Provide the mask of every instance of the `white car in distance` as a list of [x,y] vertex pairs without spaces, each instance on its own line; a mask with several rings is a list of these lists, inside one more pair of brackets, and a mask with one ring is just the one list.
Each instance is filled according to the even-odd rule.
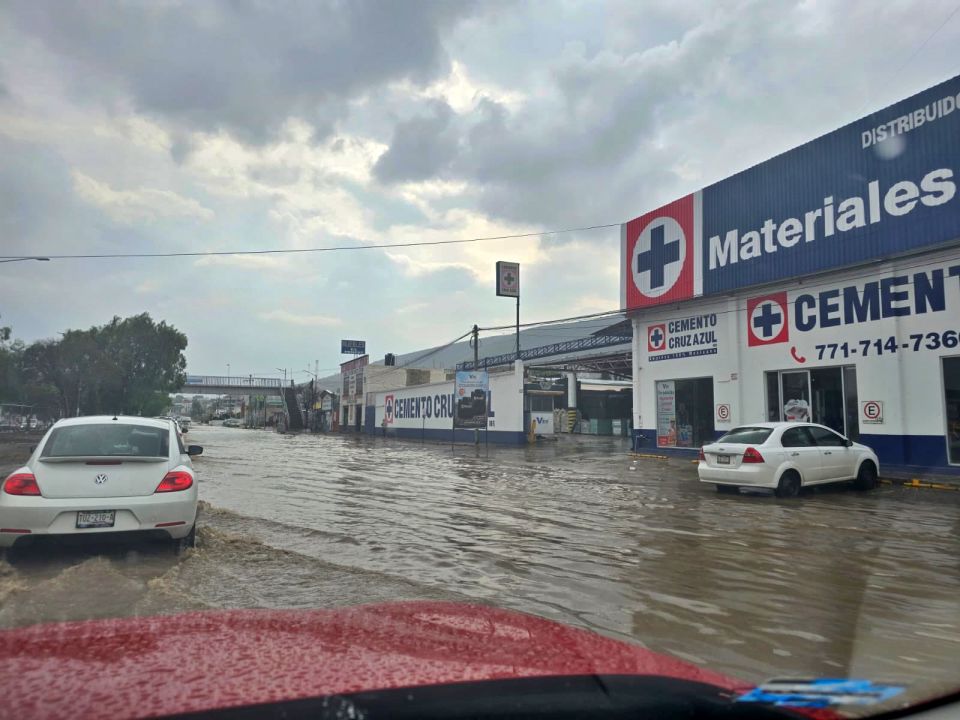
[[869,447],[852,441],[822,425],[811,423],[785,422],[762,422],[736,427],[715,442],[703,446],[699,454],[698,475],[701,482],[715,484],[720,492],[738,492],[740,487],[773,489],[778,497],[795,497],[802,487],[853,480],[856,489],[869,490],[876,486],[879,464],[877,456]]
[[31,543],[40,536],[106,535],[171,540],[178,551],[195,544],[198,491],[191,456],[202,454],[202,446],[184,447],[174,422],[164,419],[117,416],[94,416],[60,420],[49,429],[25,465],[7,477],[0,488],[0,550]]

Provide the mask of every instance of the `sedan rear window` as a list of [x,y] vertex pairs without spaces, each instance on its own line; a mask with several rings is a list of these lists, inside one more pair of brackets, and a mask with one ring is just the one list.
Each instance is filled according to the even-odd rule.
[[762,427],[754,427],[747,426],[735,428],[720,438],[717,442],[721,442],[747,444],[763,444],[772,432],[772,428]]
[[118,424],[93,424],[61,427],[53,430],[41,453],[40,457],[99,457],[108,456],[131,457],[169,457],[169,429],[149,426]]

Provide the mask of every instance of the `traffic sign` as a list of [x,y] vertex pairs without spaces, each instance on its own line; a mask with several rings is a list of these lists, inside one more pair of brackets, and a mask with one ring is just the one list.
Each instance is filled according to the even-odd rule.
[[731,408],[730,404],[717,404],[716,409],[716,420],[720,423],[726,423],[730,421],[731,413]]
[[866,424],[883,424],[883,405],[881,401],[871,401],[862,401],[862,421]]

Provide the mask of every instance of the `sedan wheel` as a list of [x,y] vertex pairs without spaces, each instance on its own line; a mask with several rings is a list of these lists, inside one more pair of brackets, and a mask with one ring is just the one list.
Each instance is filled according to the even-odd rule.
[[876,469],[872,462],[866,461],[861,465],[854,483],[854,487],[858,490],[864,491],[874,489],[877,484],[877,474]]
[[776,496],[782,498],[791,498],[796,497],[799,493],[801,485],[801,480],[799,475],[791,470],[782,475],[779,481],[777,489],[775,491]]
[[196,522],[188,535],[184,537],[174,541],[175,554],[179,555],[183,553],[188,549],[196,547]]

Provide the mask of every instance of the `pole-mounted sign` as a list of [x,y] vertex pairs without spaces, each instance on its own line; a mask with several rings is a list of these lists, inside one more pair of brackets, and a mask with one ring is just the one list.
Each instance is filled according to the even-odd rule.
[[498,296],[519,297],[520,291],[520,285],[519,281],[520,273],[520,268],[519,263],[501,261],[496,262],[496,272],[497,278],[496,293]]
[[520,336],[519,332],[520,316],[520,264],[511,262],[500,261],[496,262],[496,296],[516,297],[516,358],[520,359]]

